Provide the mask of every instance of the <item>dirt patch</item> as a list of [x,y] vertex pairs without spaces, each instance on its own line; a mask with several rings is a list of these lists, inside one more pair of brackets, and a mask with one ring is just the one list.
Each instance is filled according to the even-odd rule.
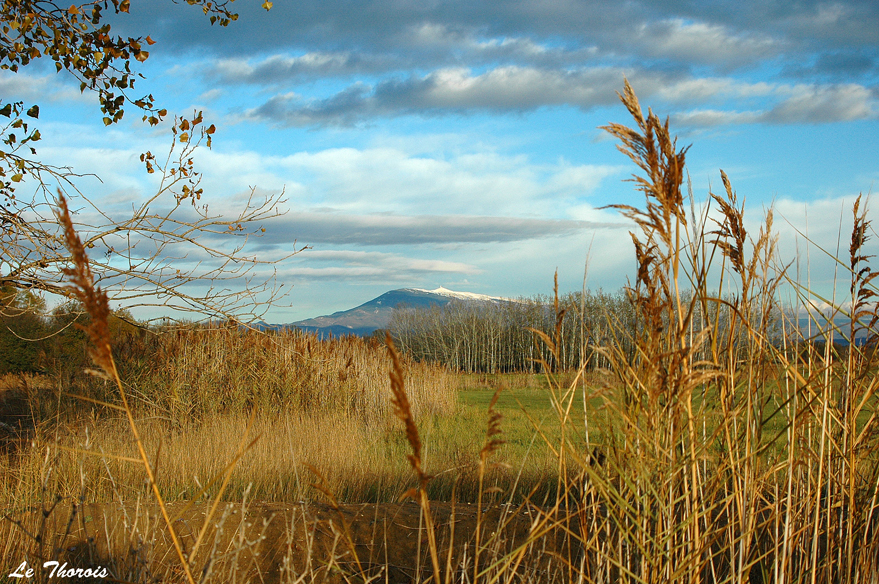
[[[337,509],[324,504],[222,503],[195,551],[196,580],[207,575],[207,581],[276,583],[301,581],[326,582],[363,582],[375,577],[379,582],[404,583],[425,580],[433,571],[421,509],[416,503],[345,505]],[[43,523],[42,513],[31,513],[21,522],[32,533],[44,533],[42,550],[31,540],[29,566],[41,564],[37,556],[67,564],[69,568],[106,568],[111,579],[133,582],[183,581],[183,574],[157,505],[91,504],[75,509],[55,509]],[[529,506],[516,507],[501,505],[484,509],[481,527],[480,570],[505,573],[530,582],[564,580],[565,564],[560,558],[571,558],[570,539],[577,530],[575,518],[567,522],[551,521],[543,510]],[[473,504],[431,503],[443,575],[448,571],[472,575],[478,510]],[[208,506],[202,503],[185,510],[182,502],[168,506],[187,556],[195,548]],[[18,565],[20,561],[10,557],[5,563]]]
[[29,428],[31,424],[31,419],[27,393],[28,387],[26,379],[10,376],[0,377],[0,437],[17,432],[21,432],[23,428]]

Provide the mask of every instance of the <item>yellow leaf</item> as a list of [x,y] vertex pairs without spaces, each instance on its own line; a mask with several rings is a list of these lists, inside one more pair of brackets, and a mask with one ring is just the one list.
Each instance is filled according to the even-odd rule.
[[17,183],[21,181],[23,177],[23,175],[21,174],[16,174],[11,177],[11,179],[12,181]]
[[263,8],[267,11],[271,10],[273,3],[269,1],[265,1],[262,5]]
[[72,15],[77,14],[79,14],[79,10],[77,6],[73,4],[68,8],[67,12]]

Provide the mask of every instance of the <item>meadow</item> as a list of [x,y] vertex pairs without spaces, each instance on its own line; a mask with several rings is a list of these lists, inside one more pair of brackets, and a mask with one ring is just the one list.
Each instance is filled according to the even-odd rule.
[[[22,430],[4,441],[1,504],[10,520],[2,526],[4,564],[61,553],[81,564],[99,558],[123,581],[434,582],[875,582],[879,577],[879,544],[874,536],[879,502],[876,343],[854,344],[842,353],[806,338],[782,316],[806,307],[810,296],[776,259],[771,210],[756,233],[746,230],[742,207],[728,178],[700,212],[683,195],[685,153],[654,114],[645,117],[629,86],[622,98],[636,125],[606,127],[640,170],[634,184],[645,196],[644,207],[617,207],[638,226],[632,236],[638,275],[624,293],[633,327],[609,310],[601,316],[605,336],[594,347],[584,335],[577,367],[563,367],[564,318],[578,307],[551,298],[555,327],[530,331],[540,350],[535,372],[463,373],[400,352],[392,342],[348,338],[324,341],[295,332],[263,334],[232,325],[109,337],[106,305],[80,265],[71,278],[91,319],[87,324],[96,376],[7,379],[7,404],[16,404]],[[850,320],[847,339],[871,332],[877,321],[873,272],[865,248],[871,229],[863,199],[854,204],[849,254],[838,260],[850,294],[839,310]],[[113,516],[126,527],[115,535],[105,518]],[[800,300],[782,307],[781,291]],[[72,532],[90,534],[70,546]]]

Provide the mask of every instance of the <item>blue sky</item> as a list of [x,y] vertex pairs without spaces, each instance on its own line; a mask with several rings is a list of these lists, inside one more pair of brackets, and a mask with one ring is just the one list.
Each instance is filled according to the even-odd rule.
[[[775,208],[781,259],[805,258],[805,242],[796,242],[796,227],[827,249],[836,250],[841,217],[845,250],[854,197],[874,190],[879,176],[879,4],[873,0],[822,2],[635,1],[616,3],[566,0],[472,1],[276,1],[270,13],[248,0],[233,4],[241,18],[227,28],[211,27],[198,9],[163,1],[132,2],[131,13],[112,20],[117,33],[155,39],[138,86],[174,114],[201,110],[217,128],[212,149],[197,153],[207,201],[216,209],[231,212],[253,186],[260,193],[286,192],[286,215],[265,225],[267,234],[251,248],[262,259],[273,259],[306,244],[310,248],[276,266],[279,282],[291,287],[285,301],[266,316],[271,322],[288,322],[353,307],[395,287],[445,288],[506,297],[550,293],[556,268],[561,290],[579,290],[590,244],[589,286],[616,290],[635,268],[627,222],[605,204],[643,202],[626,180],[635,169],[598,127],[610,122],[631,123],[616,96],[627,77],[644,105],[669,118],[681,145],[692,144],[687,165],[698,201],[704,200],[710,185],[721,191],[719,169],[725,170],[747,207],[748,226],[755,231],[770,204]],[[0,76],[3,95],[41,103],[41,157],[86,175],[76,182],[81,191],[121,212],[156,187],[138,160],[141,151],[168,151],[168,127],[148,128],[132,108],[120,124],[105,129],[93,95],[80,95],[76,83],[37,64],[16,75]],[[809,253],[814,288],[829,295],[833,264],[815,250]]]

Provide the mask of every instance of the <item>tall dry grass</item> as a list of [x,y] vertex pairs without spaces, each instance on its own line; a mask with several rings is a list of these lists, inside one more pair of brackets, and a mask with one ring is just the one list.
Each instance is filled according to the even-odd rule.
[[[240,413],[255,408],[262,412],[283,411],[311,413],[344,412],[374,422],[391,417],[391,406],[387,397],[387,380],[391,365],[381,344],[374,340],[351,337],[320,339],[316,335],[293,330],[263,332],[232,325],[213,327],[195,326],[153,334],[132,333],[116,342],[120,374],[130,388],[133,408],[177,420],[197,418],[207,414]],[[442,367],[406,359],[404,363],[410,383],[412,408],[423,416],[447,414],[456,407],[457,378]],[[110,386],[83,376],[76,390],[88,397],[105,401],[117,400]],[[74,397],[68,407],[76,407]]]
[[[3,466],[6,483],[4,507],[38,502],[43,512],[35,527],[7,517],[7,535],[31,540],[31,545],[6,547],[3,553],[18,552],[35,561],[37,582],[53,578],[44,560],[64,551],[46,546],[56,535],[45,532],[47,522],[66,493],[77,488],[64,482],[78,480],[80,495],[71,497],[70,531],[78,506],[105,493],[115,500],[142,500],[144,492],[156,503],[182,577],[191,584],[208,574],[215,557],[200,558],[233,478],[243,455],[257,444],[259,437],[252,439],[257,410],[318,415],[337,429],[335,449],[360,445],[347,421],[376,424],[387,418],[391,409],[378,399],[376,377],[392,371],[401,376],[405,366],[398,357],[390,361],[378,357],[377,345],[357,341],[318,342],[315,338],[296,334],[260,335],[234,327],[197,334],[191,330],[163,336],[159,345],[141,342],[138,348],[121,351],[122,361],[117,362],[108,325],[109,305],[106,294],[95,285],[82,242],[72,225],[64,196],[59,193],[58,219],[73,262],[64,271],[70,282],[68,290],[89,316],[88,322],[79,325],[90,341],[88,352],[96,368],[84,371],[98,381],[79,384],[80,394],[60,388],[55,410],[54,443],[35,453],[42,427],[31,428],[30,444],[20,438]],[[214,428],[216,440],[203,440],[195,457],[188,440],[170,460],[172,482],[160,481],[162,447],[165,437],[159,431],[157,444],[149,444],[150,420],[144,414],[191,429],[190,419],[219,412],[240,416],[227,428]],[[124,444],[108,453],[105,446],[118,446],[119,423],[110,425],[118,440],[104,438],[95,444],[87,433],[81,444],[64,444],[62,424],[76,422],[75,415],[61,417],[63,393],[125,419]],[[192,473],[197,491],[187,496],[194,502],[207,495],[211,499],[194,541],[186,545],[179,535],[180,524],[171,514],[165,501],[180,494],[173,479],[189,479],[192,470],[203,471],[203,486]],[[441,368],[414,364],[409,373],[423,381],[410,410],[429,415],[455,408],[454,388]],[[61,452],[81,455],[103,466],[98,477],[91,477],[87,463],[80,463],[79,472],[57,473]],[[278,480],[299,483],[295,468],[273,442],[272,458],[280,464]],[[137,385],[122,382],[120,363],[143,373]],[[245,425],[235,424],[246,409],[252,411]],[[246,496],[253,484],[250,480],[244,490],[231,496]],[[310,436],[326,441],[326,433],[312,431]],[[183,384],[174,373],[188,372]],[[201,463],[198,469],[186,468],[186,463]],[[277,431],[270,420],[268,431]],[[31,411],[42,412],[39,403]]]
[[[382,373],[362,380],[382,387],[382,403],[335,390],[319,397],[293,382],[253,381],[246,364],[260,359],[260,341],[237,344],[238,331],[221,332],[211,349],[184,335],[170,342],[163,358],[178,364],[168,370],[193,372],[205,382],[183,378],[137,389],[139,403],[176,419],[198,413],[206,427],[207,460],[237,459],[242,447],[218,436],[258,432],[288,436],[290,458],[308,458],[313,443],[294,448],[295,436],[310,432],[357,450],[338,459],[314,460],[314,480],[339,512],[335,474],[354,474],[370,464],[372,451],[358,441],[351,419],[387,419],[390,411],[402,422],[400,463],[411,471],[407,480],[389,482],[389,488],[417,500],[423,516],[417,558],[425,560],[410,576],[418,582],[533,582],[842,583],[879,581],[879,544],[875,539],[879,485],[876,343],[853,345],[841,360],[826,342],[823,352],[802,351],[802,336],[783,315],[810,307],[811,292],[790,277],[777,255],[771,211],[754,234],[747,229],[743,204],[722,172],[723,193],[713,193],[701,210],[683,194],[686,148],[679,149],[665,122],[649,111],[646,116],[628,83],[621,98],[635,122],[633,129],[616,123],[605,128],[621,142],[620,148],[642,171],[632,180],[645,197],[644,206],[615,206],[637,226],[632,235],[638,272],[626,294],[639,325],[611,330],[610,341],[596,348],[608,370],[585,384],[585,364],[575,373],[554,371],[553,360],[543,363],[558,427],[553,433],[534,426],[554,460],[552,499],[540,499],[530,492],[528,540],[512,549],[491,548],[481,522],[483,503],[496,494],[484,477],[503,440],[503,421],[491,409],[482,449],[474,455],[478,523],[473,533],[454,532],[455,520],[442,529],[436,520],[433,485],[443,480],[442,461],[431,460],[424,430],[432,409],[418,405],[419,390],[430,394],[429,375],[420,390],[417,367],[407,367],[393,348]],[[850,317],[849,339],[877,324],[874,277],[866,248],[870,226],[862,199],[854,205],[849,257],[837,260],[849,275],[849,297],[836,311]],[[243,458],[232,471],[221,463],[205,471],[183,466],[185,456],[172,455],[173,470],[154,465],[142,455],[156,447],[133,435],[127,447],[140,452],[153,491],[164,473],[230,475],[238,471],[259,474]],[[286,340],[306,369],[316,362],[337,364],[321,380],[344,387],[342,370],[378,370],[322,348],[319,359],[305,341]],[[216,408],[276,407],[293,402],[305,417],[255,418],[252,424],[210,427]],[[302,478],[285,457],[276,457],[278,466],[268,472],[288,482],[278,490],[291,493]],[[536,333],[551,353],[559,350],[564,309],[556,301],[557,329]],[[555,568],[543,569],[525,551],[551,548]],[[340,546],[356,551],[346,527],[335,534]],[[45,488],[49,456],[33,465]],[[781,305],[782,289],[793,290],[800,306]],[[193,427],[179,428],[181,445],[191,444]],[[233,388],[250,385],[261,387],[242,398]],[[453,561],[453,541],[464,547],[463,555]],[[340,578],[355,581],[358,570],[350,567]],[[575,400],[583,402],[584,417],[573,415]],[[360,412],[352,417],[332,415],[341,408]]]
[[[797,357],[798,331],[779,318],[780,288],[792,283],[776,253],[771,210],[756,233],[747,232],[743,208],[727,176],[722,174],[724,193],[710,195],[713,205],[697,215],[682,193],[686,148],[679,149],[667,126],[653,112],[645,116],[629,84],[621,98],[635,121],[634,129],[616,123],[604,128],[621,141],[620,149],[644,172],[632,180],[645,196],[645,207],[614,206],[638,225],[632,234],[638,271],[627,293],[641,323],[632,339],[636,352],[621,351],[619,343],[597,348],[610,363],[615,380],[600,387],[553,384],[561,424],[571,429],[556,447],[562,467],[576,470],[577,477],[564,492],[576,492],[579,531],[577,556],[570,558],[579,580],[591,582],[875,582],[879,576],[875,532],[879,472],[874,348],[852,346],[844,363],[834,362],[830,354],[810,354],[805,362]],[[851,275],[851,308],[840,307],[853,317],[852,329],[875,325],[874,276],[864,249],[869,223],[861,200],[854,207],[854,225],[849,261],[841,260]],[[582,390],[586,401],[601,399],[605,416],[588,411],[584,420],[570,419],[570,405]],[[718,314],[717,307],[729,315],[726,328],[709,321],[694,322],[697,315]],[[731,290],[732,296],[719,297],[713,290]],[[804,304],[808,292],[795,287]]]

